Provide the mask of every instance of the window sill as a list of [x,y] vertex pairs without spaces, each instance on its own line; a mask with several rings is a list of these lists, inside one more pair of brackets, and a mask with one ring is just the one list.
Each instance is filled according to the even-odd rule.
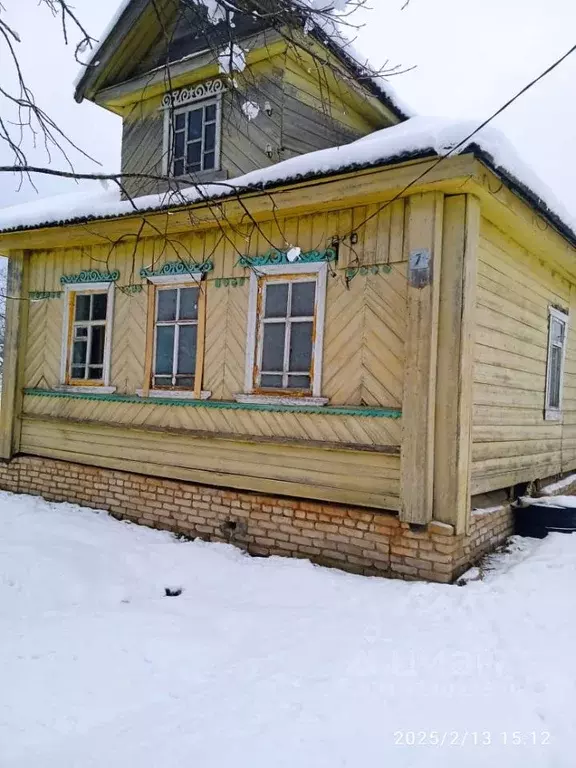
[[54,390],[60,392],[65,392],[85,394],[111,394],[115,393],[117,388],[114,386],[92,386],[70,385],[59,385],[53,388]]
[[[196,398],[194,392],[189,390],[171,390],[151,389],[148,393],[147,397],[154,398],[174,399],[183,400],[208,400],[211,396],[211,391],[201,391],[200,398]],[[140,389],[135,392],[140,397],[144,397],[144,391]]]
[[563,412],[559,410],[553,409],[545,409],[544,414],[544,420],[549,421],[563,421]]
[[281,405],[310,406],[319,407],[328,404],[329,399],[324,397],[293,397],[281,395],[269,395],[247,394],[238,393],[233,396],[237,403],[269,405]]

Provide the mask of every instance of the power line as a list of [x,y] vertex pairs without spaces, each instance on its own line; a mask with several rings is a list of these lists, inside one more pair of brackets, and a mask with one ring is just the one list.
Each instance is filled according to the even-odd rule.
[[342,242],[351,236],[394,202],[403,197],[405,193],[461,148],[466,145],[470,140],[507,109],[518,99],[567,59],[570,55],[576,51],[576,44],[564,54],[538,76],[531,81],[519,91],[457,144],[424,171],[411,181],[390,200],[378,207],[373,213],[368,216],[349,233],[341,238]]

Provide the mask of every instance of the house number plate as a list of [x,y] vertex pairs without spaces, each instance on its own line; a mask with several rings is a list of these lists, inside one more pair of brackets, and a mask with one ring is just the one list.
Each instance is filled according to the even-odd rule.
[[432,267],[430,249],[419,249],[411,252],[409,256],[409,282],[412,287],[422,288],[428,285],[432,282]]

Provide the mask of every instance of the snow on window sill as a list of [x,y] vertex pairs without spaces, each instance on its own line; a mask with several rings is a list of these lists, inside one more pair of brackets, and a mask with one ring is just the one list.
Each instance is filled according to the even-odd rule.
[[549,409],[545,409],[544,416],[544,420],[562,421],[563,417],[563,414],[561,410],[547,408]]
[[60,392],[66,392],[84,394],[111,394],[115,393],[117,388],[114,386],[92,386],[70,385],[59,385],[54,388],[54,390]]
[[207,400],[211,397],[212,393],[211,391],[202,391],[199,398],[196,397],[194,392],[190,390],[174,390],[150,389],[147,395],[144,394],[144,390],[140,389],[136,391],[137,396],[142,397],[159,398],[170,399]]
[[313,406],[317,407],[326,405],[330,399],[323,397],[294,397],[279,395],[269,395],[247,394],[238,393],[234,395],[235,402],[250,404],[275,405],[308,406]]

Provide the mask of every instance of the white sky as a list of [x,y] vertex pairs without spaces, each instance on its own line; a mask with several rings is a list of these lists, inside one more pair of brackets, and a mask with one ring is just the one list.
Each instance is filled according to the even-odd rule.
[[[478,118],[480,122],[575,43],[576,5],[573,0],[465,0],[411,0],[406,10],[400,11],[404,0],[371,0],[372,10],[364,12],[366,25],[358,34],[356,45],[377,67],[387,62],[417,69],[390,79],[400,95],[422,114],[448,115],[458,118]],[[102,163],[100,167],[71,150],[75,170],[84,172],[117,171],[120,163],[121,119],[88,102],[78,105],[73,100],[73,82],[78,71],[71,46],[65,48],[58,22],[35,0],[2,0],[7,12],[3,17],[19,32],[23,42],[18,46],[22,67],[39,103],[75,142]],[[576,103],[573,86],[576,81],[576,53],[493,123],[507,134],[523,157],[575,214],[576,196],[574,192]],[[19,190],[17,177],[0,174],[0,206],[11,205],[70,190],[74,182],[34,177],[39,194],[26,183]],[[74,0],[77,14],[93,37],[99,37],[119,5],[121,0]],[[44,151],[30,152],[29,160],[45,165],[47,161]],[[5,146],[0,145],[0,164],[12,161]],[[54,154],[52,162],[56,168],[67,168],[63,159]],[[0,71],[5,67],[4,51]]]

